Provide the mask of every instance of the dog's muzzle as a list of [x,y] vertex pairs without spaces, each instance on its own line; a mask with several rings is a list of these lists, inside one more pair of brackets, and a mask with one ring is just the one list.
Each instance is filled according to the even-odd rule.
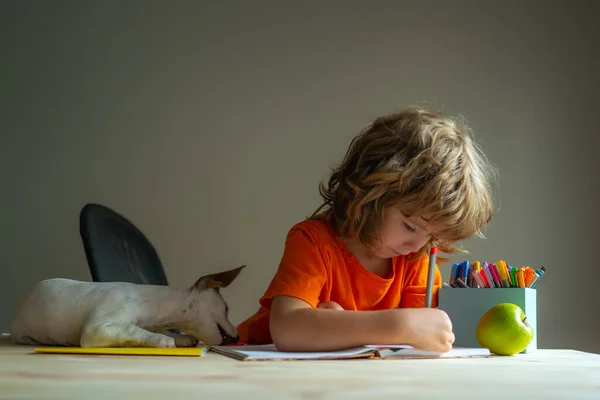
[[230,336],[222,327],[223,326],[218,325],[218,328],[222,338],[221,345],[231,344],[239,342],[239,334],[234,337]]

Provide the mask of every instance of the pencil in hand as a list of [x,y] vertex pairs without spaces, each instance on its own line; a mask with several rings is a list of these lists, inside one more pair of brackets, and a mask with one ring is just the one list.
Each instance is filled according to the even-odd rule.
[[435,269],[436,255],[437,251],[436,247],[432,247],[430,251],[429,262],[428,277],[427,282],[426,295],[425,304],[427,308],[432,308],[432,295],[434,279]]

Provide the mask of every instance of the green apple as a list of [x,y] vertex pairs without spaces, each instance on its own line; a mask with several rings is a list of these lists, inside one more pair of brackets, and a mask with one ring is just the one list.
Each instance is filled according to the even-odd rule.
[[526,321],[526,316],[523,310],[517,305],[510,303],[500,303],[489,309],[481,318],[476,328],[476,337],[479,343],[482,347],[487,348],[493,353],[497,355],[513,355],[521,352],[526,349],[532,340],[534,335],[532,326]]

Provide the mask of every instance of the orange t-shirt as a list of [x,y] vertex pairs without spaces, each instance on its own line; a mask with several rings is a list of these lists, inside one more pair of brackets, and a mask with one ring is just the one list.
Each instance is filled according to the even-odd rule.
[[[408,259],[412,255],[394,257],[392,261],[393,273],[390,278],[383,278],[367,270],[334,232],[329,224],[316,220],[304,220],[291,228],[286,239],[284,253],[277,271],[265,293],[259,300],[260,307],[257,312],[238,326],[240,341],[247,344],[265,344],[272,343],[269,326],[269,315],[273,297],[279,295],[292,296],[303,300],[315,307],[322,302],[335,301],[345,310],[376,310],[398,308],[424,307],[429,257],[426,253],[415,259]],[[432,305],[436,308],[438,291],[442,284],[441,274],[436,265]]]

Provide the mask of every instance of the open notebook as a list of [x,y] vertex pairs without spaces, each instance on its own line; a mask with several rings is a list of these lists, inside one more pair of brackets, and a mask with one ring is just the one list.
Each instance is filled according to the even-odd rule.
[[490,351],[485,348],[465,348],[457,347],[448,352],[444,353],[429,351],[419,350],[407,345],[372,345],[341,350],[325,352],[279,352],[273,344],[261,345],[221,346],[212,346],[210,350],[225,356],[244,361],[289,360],[320,360],[366,358],[391,359],[409,359],[456,358],[491,357]]

